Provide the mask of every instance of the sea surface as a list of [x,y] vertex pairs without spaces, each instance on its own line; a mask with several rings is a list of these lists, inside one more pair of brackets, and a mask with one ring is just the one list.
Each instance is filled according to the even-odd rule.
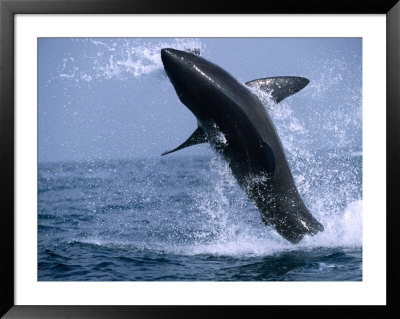
[[[362,152],[352,150],[309,153],[307,159],[289,159],[301,195],[313,214],[325,226],[325,231],[313,237],[307,236],[298,244],[292,245],[262,223],[259,212],[236,183],[226,164],[215,155],[158,157],[126,160],[44,163],[39,164],[38,181],[38,281],[361,281],[362,275]],[[307,164],[307,179],[303,168]]]

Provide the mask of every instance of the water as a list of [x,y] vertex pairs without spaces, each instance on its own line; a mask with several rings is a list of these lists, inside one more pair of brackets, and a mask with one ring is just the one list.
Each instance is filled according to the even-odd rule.
[[[150,281],[155,280],[207,281],[290,280],[309,281],[362,280],[361,201],[361,155],[349,153],[342,156],[325,155],[315,158],[316,163],[324,168],[324,176],[316,174],[303,197],[313,213],[325,226],[325,231],[314,237],[307,237],[298,245],[289,244],[271,228],[265,226],[261,221],[259,213],[236,183],[225,164],[216,157],[189,157],[159,158],[116,161],[53,163],[39,165],[39,213],[38,217],[39,247],[38,280]],[[339,170],[345,175],[344,181],[335,173]]]
[[[362,281],[362,133],[361,61],[359,52],[353,53],[351,48],[360,44],[339,39],[108,39],[46,39],[39,41],[39,66],[38,277],[38,281]],[[264,103],[278,131],[300,194],[311,212],[324,226],[325,230],[313,237],[307,236],[298,244],[292,245],[261,221],[260,214],[237,184],[226,164],[203,144],[162,158],[161,153],[178,145],[195,129],[195,119],[179,101],[163,70],[159,52],[164,47],[183,49],[199,49],[205,57],[225,67],[242,81],[268,76],[297,75],[310,78],[310,86],[276,106],[265,93],[254,91]]]

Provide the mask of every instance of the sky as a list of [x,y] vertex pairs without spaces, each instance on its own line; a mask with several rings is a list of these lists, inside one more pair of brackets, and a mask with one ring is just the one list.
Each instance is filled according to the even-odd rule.
[[[221,66],[239,80],[244,82],[258,78],[276,76],[301,76],[310,79],[310,84],[301,91],[280,103],[271,115],[286,149],[292,144],[298,144],[307,149],[362,149],[362,38],[356,38],[173,38],[38,38],[38,150],[39,162],[85,161],[155,157],[183,142],[197,127],[196,119],[180,101],[164,71],[160,57],[160,48],[169,47],[185,50],[199,48],[203,57]],[[168,156],[202,155],[211,153],[208,145],[198,145],[177,152]]]

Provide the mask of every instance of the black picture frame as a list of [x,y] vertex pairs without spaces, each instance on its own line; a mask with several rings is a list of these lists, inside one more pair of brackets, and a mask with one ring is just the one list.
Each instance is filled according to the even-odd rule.
[[[396,291],[399,284],[399,273],[395,261],[398,254],[396,245],[399,241],[397,227],[399,206],[396,200],[397,190],[399,154],[400,120],[400,83],[399,79],[400,35],[400,3],[396,0],[288,0],[284,2],[265,1],[261,2],[250,0],[239,2],[208,0],[197,2],[180,0],[13,0],[0,0],[1,37],[0,70],[0,180],[2,184],[0,247],[0,314],[6,318],[123,318],[206,317],[211,316],[221,318],[233,315],[243,317],[258,314],[267,315],[271,318],[285,316],[308,317],[326,315],[343,318],[367,315],[382,318],[400,317]],[[219,14],[223,13],[272,14],[386,14],[387,22],[386,36],[387,44],[387,99],[386,112],[387,137],[386,141],[387,151],[386,157],[387,195],[387,306],[216,306],[27,306],[16,306],[14,302],[15,289],[14,284],[14,165],[15,158],[14,151],[14,15],[19,14],[47,14],[53,14],[172,14]]]

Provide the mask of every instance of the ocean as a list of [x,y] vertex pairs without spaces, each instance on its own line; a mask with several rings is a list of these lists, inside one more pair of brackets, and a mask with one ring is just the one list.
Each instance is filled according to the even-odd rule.
[[[216,156],[183,156],[107,161],[53,163],[39,164],[38,196],[39,200],[38,227],[38,280],[43,281],[357,281],[362,280],[362,176],[361,172],[362,158],[359,153],[350,151],[340,155],[327,152],[313,158],[314,168],[314,177],[299,184],[299,189],[306,204],[314,215],[325,226],[325,231],[313,237],[307,236],[297,245],[290,244],[273,230],[262,223],[259,212],[236,183],[225,163]],[[301,181],[302,172],[293,169],[296,180]]]

